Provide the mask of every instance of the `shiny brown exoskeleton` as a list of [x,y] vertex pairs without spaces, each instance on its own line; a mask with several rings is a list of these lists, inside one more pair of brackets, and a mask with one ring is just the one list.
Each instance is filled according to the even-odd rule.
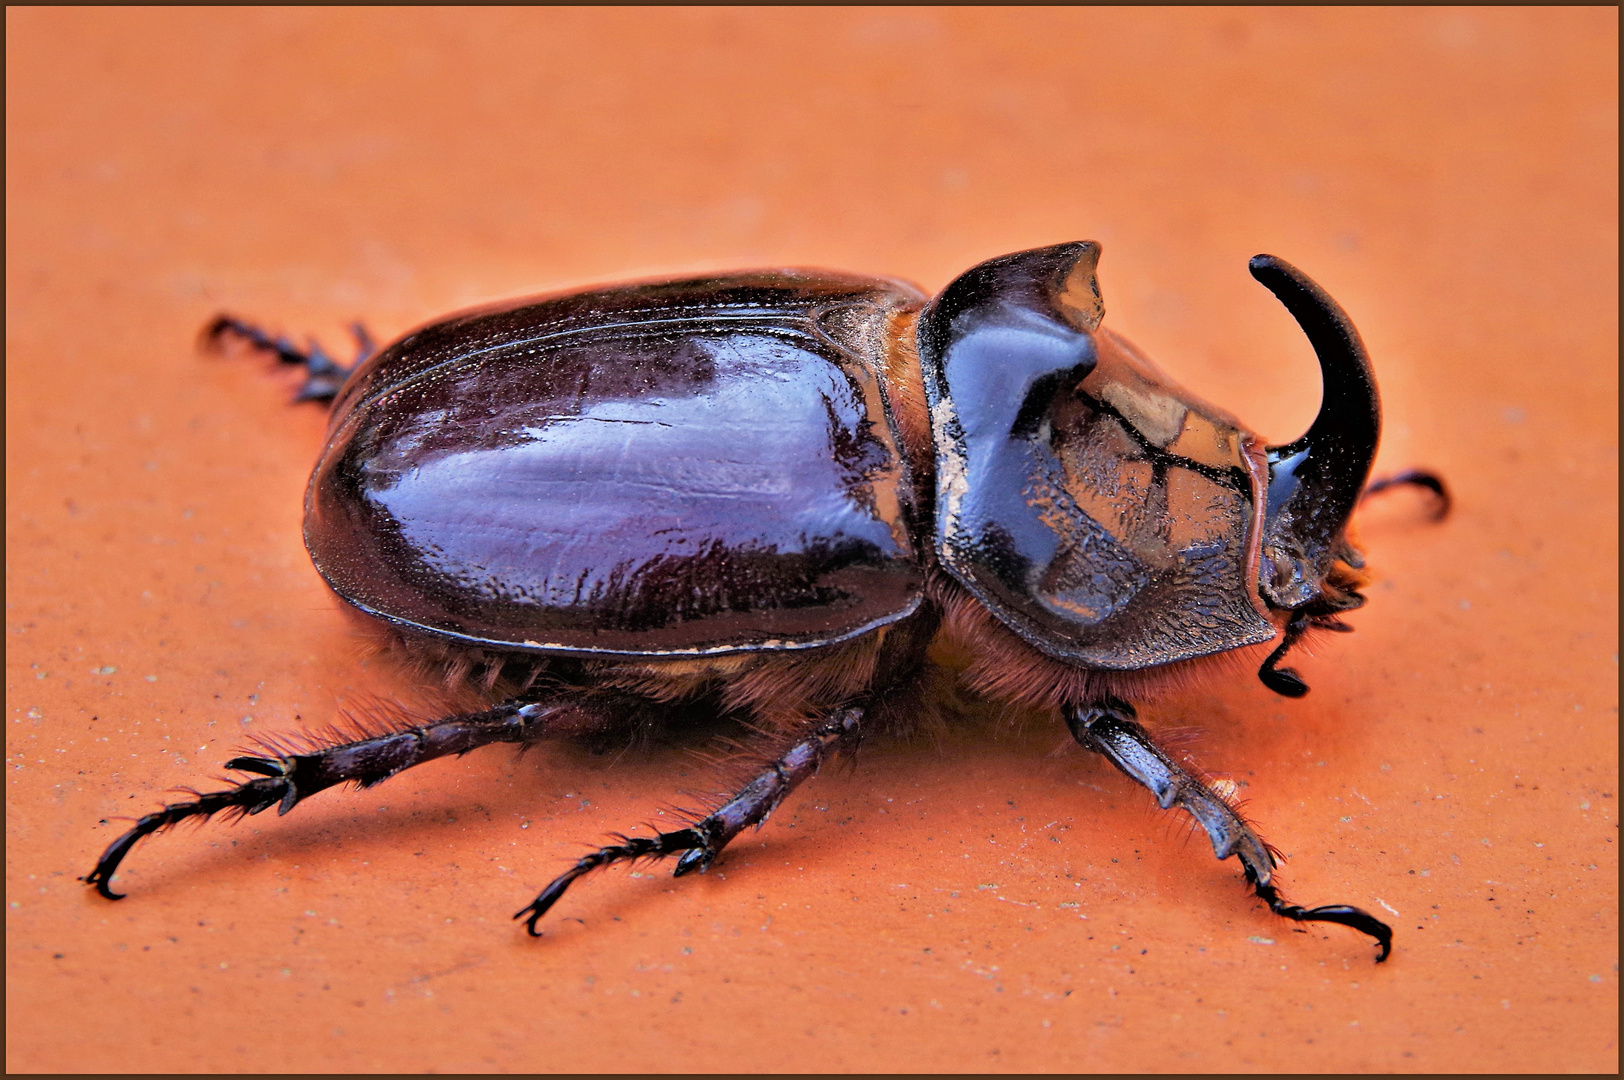
[[[531,931],[574,879],[612,861],[678,855],[675,874],[701,869],[836,752],[853,750],[866,730],[913,707],[931,640],[944,635],[974,658],[962,677],[981,694],[1059,711],[1078,741],[1205,827],[1218,857],[1239,856],[1246,878],[1277,915],[1353,926],[1390,952],[1391,929],[1355,906],[1297,907],[1277,893],[1272,852],[1225,798],[1158,749],[1130,705],[1221,654],[1278,642],[1259,670],[1269,688],[1295,698],[1308,687],[1279,661],[1308,628],[1347,629],[1335,615],[1358,606],[1361,558],[1345,537],[1380,435],[1376,390],[1358,334],[1333,300],[1289,264],[1259,255],[1251,270],[1297,317],[1320,357],[1325,389],[1320,415],[1301,440],[1273,447],[1175,384],[1107,328],[1095,273],[1099,247],[1085,241],[1008,255],[973,267],[932,300],[902,281],[809,271],[775,271],[589,290],[469,311],[419,329],[372,356],[366,339],[352,369],[223,315],[205,337],[244,340],[310,372],[302,398],[334,398],[328,440],[308,487],[304,538],[318,570],[351,610],[404,645],[445,661],[452,680],[481,669],[497,703],[482,711],[295,748],[278,744],[226,764],[255,778],[149,814],[110,846],[86,880],[111,899],[110,879],[136,840],[190,817],[280,811],[336,783],[375,784],[412,765],[487,744],[606,733],[676,708],[710,708],[783,734],[755,777],[730,799],[673,833],[623,838],[580,859],[519,913]],[[1394,478],[1445,494],[1435,477],[1415,472]]]

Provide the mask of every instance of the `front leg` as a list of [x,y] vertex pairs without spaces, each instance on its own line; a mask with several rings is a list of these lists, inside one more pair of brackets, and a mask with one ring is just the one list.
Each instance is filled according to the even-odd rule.
[[1402,486],[1414,486],[1431,492],[1434,496],[1433,519],[1439,522],[1449,515],[1454,501],[1449,489],[1441,477],[1431,471],[1412,469],[1389,476],[1371,480],[1360,495],[1360,503],[1383,491]]
[[578,877],[615,862],[640,859],[657,859],[681,853],[672,875],[678,877],[695,870],[704,872],[729,841],[748,826],[760,827],[783,799],[802,782],[815,774],[826,760],[839,750],[852,750],[860,739],[864,709],[855,706],[838,709],[827,719],[815,725],[765,767],[729,801],[690,827],[650,837],[621,837],[619,843],[603,847],[580,858],[575,865],[552,881],[532,902],[513,917],[524,920],[531,936],[542,936],[536,925]]
[[1236,855],[1240,860],[1247,880],[1275,914],[1298,921],[1320,921],[1343,924],[1377,939],[1378,963],[1386,960],[1391,950],[1392,929],[1360,908],[1335,904],[1308,909],[1285,901],[1271,881],[1276,862],[1272,850],[1221,796],[1171,760],[1153,741],[1138,721],[1133,706],[1112,697],[1086,706],[1068,706],[1062,711],[1077,742],[1107,758],[1120,770],[1154,794],[1163,810],[1179,806],[1204,827],[1220,860]]

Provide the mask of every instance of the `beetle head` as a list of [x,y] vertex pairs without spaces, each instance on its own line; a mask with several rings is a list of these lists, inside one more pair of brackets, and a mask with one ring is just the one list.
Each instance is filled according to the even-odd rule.
[[1266,448],[1269,475],[1258,590],[1270,607],[1321,614],[1357,607],[1364,601],[1356,591],[1336,587],[1337,561],[1360,567],[1363,559],[1345,538],[1346,525],[1368,477],[1380,435],[1380,405],[1373,374],[1360,336],[1342,308],[1311,279],[1291,265],[1270,255],[1257,255],[1249,262],[1252,275],[1276,295],[1299,323],[1317,353],[1322,372],[1322,405],[1310,429],[1296,441]]
[[1104,310],[1095,276],[1099,245],[1083,241],[1008,255],[976,266],[949,285],[920,315],[918,338],[936,455],[935,549],[942,566],[1008,627],[1047,655],[1092,668],[1136,670],[1255,644],[1276,636],[1272,611],[1323,603],[1336,559],[1357,560],[1343,539],[1344,524],[1367,473],[1378,423],[1374,389],[1357,335],[1338,307],[1303,275],[1270,256],[1253,260],[1253,273],[1285,302],[1310,336],[1325,372],[1325,404],[1306,436],[1282,447],[1266,447],[1233,417],[1184,390],[1126,342],[1101,326]]

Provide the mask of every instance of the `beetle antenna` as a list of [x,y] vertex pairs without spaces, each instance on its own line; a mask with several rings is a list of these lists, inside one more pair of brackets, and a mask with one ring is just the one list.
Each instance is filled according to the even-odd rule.
[[1308,617],[1298,612],[1288,622],[1279,645],[1271,652],[1259,669],[1258,676],[1265,686],[1279,695],[1291,698],[1298,698],[1307,694],[1310,688],[1295,669],[1277,667],[1284,657],[1300,640],[1308,627]]

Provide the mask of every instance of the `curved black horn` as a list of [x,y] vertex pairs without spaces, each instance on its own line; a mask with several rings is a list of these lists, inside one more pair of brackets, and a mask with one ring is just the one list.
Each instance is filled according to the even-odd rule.
[[1298,608],[1319,596],[1328,562],[1340,552],[1343,530],[1368,476],[1380,435],[1380,405],[1372,370],[1360,336],[1343,309],[1304,273],[1279,258],[1260,254],[1249,260],[1252,275],[1275,294],[1301,326],[1317,354],[1322,371],[1323,393],[1321,408],[1309,430],[1293,443],[1266,448],[1270,471],[1263,542],[1264,553],[1274,565],[1272,575],[1263,567],[1259,584],[1266,599],[1280,608]]

